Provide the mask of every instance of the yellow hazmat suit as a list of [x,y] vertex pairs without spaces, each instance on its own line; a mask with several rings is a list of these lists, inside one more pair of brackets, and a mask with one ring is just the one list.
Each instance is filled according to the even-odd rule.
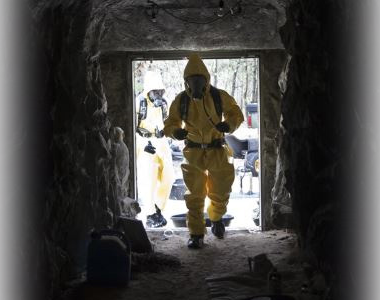
[[[205,197],[208,196],[211,201],[207,211],[211,221],[219,221],[226,212],[230,193],[234,178],[234,168],[232,164],[228,162],[229,151],[226,146],[218,148],[191,148],[186,146],[183,151],[186,162],[181,166],[185,183],[188,190],[185,195],[186,204],[188,209],[187,220],[187,224],[191,235],[202,235],[206,232],[205,228],[204,209]],[[169,115],[165,122],[164,132],[166,136],[174,138],[173,133],[176,129],[184,127],[188,132],[187,140],[193,142],[203,144],[210,144],[212,141],[223,138],[223,134],[216,129],[214,125],[222,121],[216,112],[214,102],[210,92],[210,75],[206,67],[201,59],[198,55],[194,54],[190,57],[184,72],[184,78],[193,75],[202,75],[207,79],[206,91],[203,100],[191,100],[188,109],[187,120],[182,122],[180,110],[180,95],[177,96],[170,107]],[[242,112],[234,99],[225,91],[219,90],[222,103],[224,121],[228,123],[231,132],[237,129],[244,119]],[[191,97],[190,91],[186,90],[187,94]],[[211,117],[211,121],[207,118]]]
[[[146,118],[140,121],[139,127],[144,129],[152,136],[148,137],[143,137],[136,133],[136,151],[137,163],[138,185],[138,192],[141,199],[142,199],[148,215],[156,212],[155,207],[156,203],[160,210],[164,210],[174,181],[174,172],[170,148],[167,139],[164,137],[159,138],[155,136],[156,132],[163,129],[164,125],[163,120],[162,107],[155,107],[153,103],[149,100],[148,95],[149,91],[154,90],[164,90],[161,77],[158,73],[148,71],[144,80],[144,90],[142,96],[146,99],[147,107]],[[156,153],[152,154],[144,151],[144,149],[147,145],[149,140],[155,149]],[[140,103],[136,103],[137,111],[139,114]],[[140,95],[137,99],[142,99]]]

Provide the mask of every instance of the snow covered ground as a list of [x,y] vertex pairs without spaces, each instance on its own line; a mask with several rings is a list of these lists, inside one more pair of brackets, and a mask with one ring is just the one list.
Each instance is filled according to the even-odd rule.
[[[242,191],[241,193],[240,179],[237,175],[232,187],[232,191],[227,209],[227,214],[233,215],[234,219],[231,222],[229,228],[234,229],[240,228],[253,229],[257,229],[257,227],[253,221],[253,210],[258,207],[259,201],[259,181],[258,177],[243,176]],[[174,215],[187,213],[187,209],[184,200],[175,200],[169,199],[163,215],[167,219],[168,223],[165,229],[170,229],[175,227],[170,217]],[[142,220],[144,224],[146,219],[146,213],[142,202],[141,204],[142,212],[138,215],[138,219]],[[206,199],[206,203],[205,207],[207,207],[207,203],[210,199]],[[251,188],[252,194],[248,194]],[[251,181],[251,187],[250,184],[250,179]]]

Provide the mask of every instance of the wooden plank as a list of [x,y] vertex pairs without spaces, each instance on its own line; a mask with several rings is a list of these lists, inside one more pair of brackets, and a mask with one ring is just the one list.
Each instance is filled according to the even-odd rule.
[[136,219],[124,217],[119,217],[116,228],[121,230],[124,232],[130,243],[132,252],[141,253],[149,253],[153,251],[153,249],[144,227],[142,221]]

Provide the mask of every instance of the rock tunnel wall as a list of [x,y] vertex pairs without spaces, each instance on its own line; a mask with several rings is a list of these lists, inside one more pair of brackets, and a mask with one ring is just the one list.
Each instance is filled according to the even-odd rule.
[[[36,227],[36,232],[41,232],[38,248],[38,269],[30,272],[40,274],[41,291],[46,291],[45,295],[40,295],[38,299],[53,298],[58,294],[63,283],[84,270],[87,244],[91,229],[108,227],[114,225],[115,217],[123,208],[118,205],[126,196],[131,196],[133,171],[129,166],[133,153],[126,148],[124,143],[120,146],[115,139],[113,126],[120,126],[125,132],[127,145],[133,145],[132,140],[134,136],[128,112],[132,109],[125,100],[128,91],[125,84],[126,60],[120,64],[120,55],[101,56],[99,47],[103,34],[106,11],[94,9],[91,1],[57,1],[46,3],[42,1],[38,2],[33,11],[35,28],[40,41],[39,50],[45,60],[46,69],[43,75],[47,80],[43,93],[43,109],[46,113],[44,117],[49,128],[45,134],[44,151],[48,154],[49,163],[44,173],[46,189],[39,195],[44,198]],[[124,155],[129,155],[129,160],[125,162],[123,179],[118,177],[120,166],[116,156],[124,148]],[[124,210],[130,217],[136,215],[136,211],[127,198]],[[274,72],[279,72],[281,63],[278,63]],[[269,53],[265,57],[271,61]],[[268,99],[274,98],[268,94]],[[269,74],[272,69],[268,68]]]
[[[154,23],[146,10],[147,4],[140,1],[126,0],[117,1],[108,0],[104,1],[93,1],[99,3],[95,6],[101,11],[106,11],[107,15],[105,19],[105,32],[102,38],[101,48],[102,52],[121,51],[132,51],[191,50],[196,51],[221,49],[225,50],[246,49],[277,49],[282,48],[281,40],[277,29],[284,23],[284,7],[287,0],[273,0],[241,1],[242,9],[241,13],[236,13],[217,19],[216,14],[219,1],[186,0],[182,1],[167,1],[163,0],[157,1],[162,8],[157,13],[156,21]],[[226,5],[231,5],[231,10],[238,1],[229,1]],[[142,34],[133,34],[140,31]]]
[[282,104],[282,130],[280,148],[283,158],[284,173],[287,180],[279,178],[276,184],[284,186],[291,196],[295,223],[301,249],[310,262],[325,274],[328,280],[339,277],[338,266],[342,240],[340,225],[343,211],[342,192],[344,172],[347,156],[346,142],[348,123],[346,118],[349,102],[341,88],[347,73],[344,53],[341,48],[348,16],[345,1],[318,1],[296,0],[287,9],[287,21],[280,31],[285,48],[291,58],[284,73],[286,79],[283,83],[284,93]]
[[133,153],[135,135],[133,123],[133,116],[132,112],[134,111],[133,103],[130,99],[131,92],[129,89],[128,80],[132,83],[132,74],[128,74],[128,62],[126,54],[117,52],[113,53],[102,54],[100,61],[102,77],[102,81],[108,105],[108,116],[113,125],[122,128],[125,134],[125,143],[131,151],[129,151],[129,158],[131,163],[129,179],[127,184],[128,188],[127,195],[131,198],[135,199],[134,174],[134,170],[132,162],[134,162],[134,151]]
[[[41,205],[35,221],[35,230],[38,234],[39,243],[36,247],[37,259],[33,256],[34,269],[29,270],[39,282],[32,285],[39,286],[37,299],[56,299],[62,284],[85,270],[86,254],[90,230],[95,229],[103,229],[114,224],[116,215],[120,213],[120,201],[127,197],[128,187],[123,184],[128,181],[129,171],[129,160],[120,160],[120,156],[128,155],[128,149],[117,139],[107,115],[107,103],[101,80],[99,56],[99,42],[102,32],[102,19],[91,18],[92,8],[92,1],[60,1],[39,2],[33,10],[34,24],[38,39],[38,52],[45,66],[41,81],[45,80],[39,101],[45,122],[44,140],[40,150],[48,155],[44,157],[39,156],[41,172],[45,187],[37,196]],[[131,217],[133,212],[129,210]]]
[[[106,79],[110,72],[124,73],[126,67],[100,57],[100,45],[104,28],[105,12],[92,13],[92,1],[63,1],[55,0],[48,3],[41,2],[34,8],[35,26],[40,38],[41,51],[45,56],[47,71],[43,105],[46,110],[46,124],[53,129],[46,132],[46,147],[51,163],[44,172],[48,188],[40,196],[44,199],[36,228],[42,232],[38,249],[38,271],[30,271],[41,275],[41,283],[46,284],[40,289],[48,291],[42,298],[54,298],[61,286],[70,276],[83,270],[86,246],[89,231],[93,228],[100,228],[113,225],[119,195],[117,189],[115,149],[112,126],[120,126],[128,132],[125,116],[114,110],[114,106],[110,104],[108,112],[107,93],[113,91],[121,97],[108,100],[121,104],[126,92],[121,79],[114,83],[106,82],[104,91],[101,78]],[[344,16],[332,13],[339,8],[339,1],[316,1],[297,0],[288,9],[287,22],[282,29],[282,39],[286,49],[292,58],[288,65],[286,88],[281,109],[284,143],[280,143],[285,162],[286,189],[291,193],[295,215],[295,221],[299,234],[300,245],[326,274],[331,274],[333,265],[332,253],[326,253],[324,249],[332,249],[335,245],[337,233],[335,223],[338,212],[338,180],[343,151],[340,144],[342,128],[340,113],[342,111],[336,96],[335,77],[339,60],[331,36]],[[270,143],[270,152],[275,153],[276,128],[269,128],[264,141]],[[276,59],[275,73],[280,72],[280,61]],[[111,124],[108,113],[115,116],[116,124]],[[277,124],[280,118],[279,111],[274,111]],[[131,188],[128,184],[126,194],[130,193]],[[275,172],[270,174],[274,179]]]
[[274,184],[276,169],[277,144],[276,139],[279,129],[281,110],[280,111],[281,95],[278,84],[278,80],[286,58],[286,53],[282,50],[268,50],[266,51],[260,51],[260,90],[260,152],[261,172],[260,176],[261,182],[260,197],[261,195],[262,229],[267,230],[274,228],[271,216],[272,200],[272,189]]

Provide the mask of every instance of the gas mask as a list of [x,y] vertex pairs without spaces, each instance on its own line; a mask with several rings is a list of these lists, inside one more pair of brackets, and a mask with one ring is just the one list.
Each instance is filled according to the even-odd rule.
[[148,94],[149,98],[156,108],[157,107],[161,107],[163,104],[163,98],[162,98],[165,91],[166,90],[151,90]]
[[196,100],[198,100],[202,99],[205,93],[206,89],[206,82],[207,84],[206,78],[202,75],[193,75],[186,78],[185,83],[186,87],[190,93],[192,98]]

